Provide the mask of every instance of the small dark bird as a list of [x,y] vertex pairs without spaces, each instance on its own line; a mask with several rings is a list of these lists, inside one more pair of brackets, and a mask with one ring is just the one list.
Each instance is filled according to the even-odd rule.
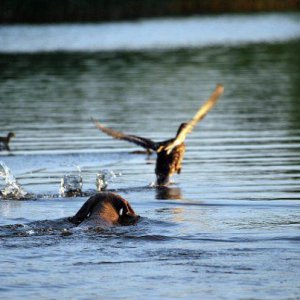
[[155,172],[156,176],[156,184],[159,186],[163,186],[168,184],[171,176],[175,173],[181,173],[181,166],[186,147],[184,143],[187,134],[191,132],[197,123],[202,120],[205,116],[215,105],[219,97],[224,92],[224,87],[221,85],[217,85],[215,90],[210,97],[198,110],[192,119],[186,123],[182,123],[178,129],[175,138],[170,139],[160,142],[155,142],[149,139],[133,135],[127,135],[115,130],[105,127],[98,122],[96,122],[96,127],[106,134],[118,139],[134,143],[146,149],[150,149],[156,152],[157,156]]
[[10,150],[9,143],[11,138],[16,136],[14,132],[9,132],[7,136],[8,137],[0,137],[0,151],[3,150],[11,151]]
[[76,215],[67,219],[72,223],[78,225],[87,220],[89,224],[97,225],[98,224],[107,226],[120,225],[124,226],[133,225],[137,222],[140,217],[136,214],[127,200],[116,194],[108,192],[102,192],[94,195],[87,200],[76,214]]

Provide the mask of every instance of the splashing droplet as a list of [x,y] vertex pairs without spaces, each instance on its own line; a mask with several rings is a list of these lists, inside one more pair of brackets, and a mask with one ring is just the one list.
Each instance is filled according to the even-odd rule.
[[82,187],[83,183],[81,175],[64,175],[64,176],[61,180],[60,194],[64,197],[68,197],[73,196],[82,195]]
[[98,192],[102,191],[106,189],[108,184],[107,185],[107,181],[105,176],[106,175],[102,173],[102,172],[98,172],[100,173],[97,173],[96,178],[96,187]]
[[121,173],[117,174],[110,170],[106,169],[99,171],[96,176],[96,187],[98,192],[105,190],[107,187],[109,182],[110,182],[118,176],[121,176]]
[[11,171],[4,162],[0,161],[0,178],[3,178],[5,181],[5,188],[0,191],[0,195],[5,199],[15,199],[19,200],[23,198],[27,195],[27,192],[23,190],[23,189],[19,184],[11,172]]

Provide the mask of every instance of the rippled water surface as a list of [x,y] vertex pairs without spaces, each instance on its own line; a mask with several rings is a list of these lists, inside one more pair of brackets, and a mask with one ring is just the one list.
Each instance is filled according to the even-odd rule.
[[[168,50],[155,40],[149,50],[146,35],[155,23],[131,24],[147,27],[143,50],[119,46],[112,50],[93,48],[72,52],[67,38],[59,53],[47,48],[50,42],[46,27],[0,27],[8,42],[17,32],[26,42],[26,35],[35,35],[36,30],[45,34],[45,49],[36,50],[34,42],[31,51],[8,50],[0,44],[0,136],[14,130],[16,136],[11,143],[11,152],[1,152],[0,157],[26,191],[33,194],[33,201],[0,200],[0,294],[2,299],[54,299],[58,297],[69,299],[175,299],[300,299],[300,233],[300,102],[299,15],[288,15],[271,15],[267,29],[262,25],[257,31],[257,37],[266,32],[263,41],[258,38],[250,41],[236,38],[233,44],[225,38],[219,43],[194,43],[192,47],[183,47],[181,34]],[[225,92],[217,105],[186,139],[187,149],[181,174],[174,177],[174,185],[160,190],[148,186],[154,179],[155,155],[148,156],[130,153],[140,148],[125,142],[113,140],[95,129],[90,117],[95,117],[108,126],[159,141],[174,136],[180,123],[189,119],[219,81],[225,86]],[[129,201],[142,218],[136,226],[106,229],[72,228],[65,218],[75,213],[88,197],[65,198],[59,196],[60,179],[66,174],[82,174],[84,192],[91,194],[95,191],[96,174],[105,168],[117,174],[109,183],[109,189],[116,190]],[[269,28],[276,28],[277,20],[294,24],[286,38],[276,38],[276,32],[268,35]],[[99,25],[76,26],[92,39]],[[218,27],[229,28],[237,17],[227,17],[216,20]],[[205,20],[192,18],[193,27],[199,20],[212,41],[214,28],[202,24]],[[138,38],[130,27],[120,25],[128,36]],[[66,31],[56,28],[60,44]],[[174,24],[185,26],[179,18]],[[279,36],[284,28],[283,24],[277,31]],[[216,39],[227,34],[221,31]],[[163,27],[163,36],[169,28]]]

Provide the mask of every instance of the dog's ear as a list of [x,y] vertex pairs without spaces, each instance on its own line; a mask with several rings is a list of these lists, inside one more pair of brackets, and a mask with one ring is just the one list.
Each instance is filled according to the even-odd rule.
[[92,211],[92,210],[94,207],[101,199],[96,195],[89,198],[83,205],[76,214],[75,216],[69,218],[68,220],[72,223],[76,225],[78,225],[88,217]]
[[128,201],[123,201],[124,205],[122,213],[122,215],[129,215],[134,216],[136,215],[133,209],[129,203]]

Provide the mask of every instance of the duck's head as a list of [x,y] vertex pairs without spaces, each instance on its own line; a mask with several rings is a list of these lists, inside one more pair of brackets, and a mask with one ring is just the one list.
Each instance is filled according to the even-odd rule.
[[178,128],[176,135],[177,136],[178,136],[180,132],[188,126],[188,123],[181,123],[179,127]]
[[15,133],[13,132],[9,132],[7,137],[10,139],[10,138],[15,137]]

